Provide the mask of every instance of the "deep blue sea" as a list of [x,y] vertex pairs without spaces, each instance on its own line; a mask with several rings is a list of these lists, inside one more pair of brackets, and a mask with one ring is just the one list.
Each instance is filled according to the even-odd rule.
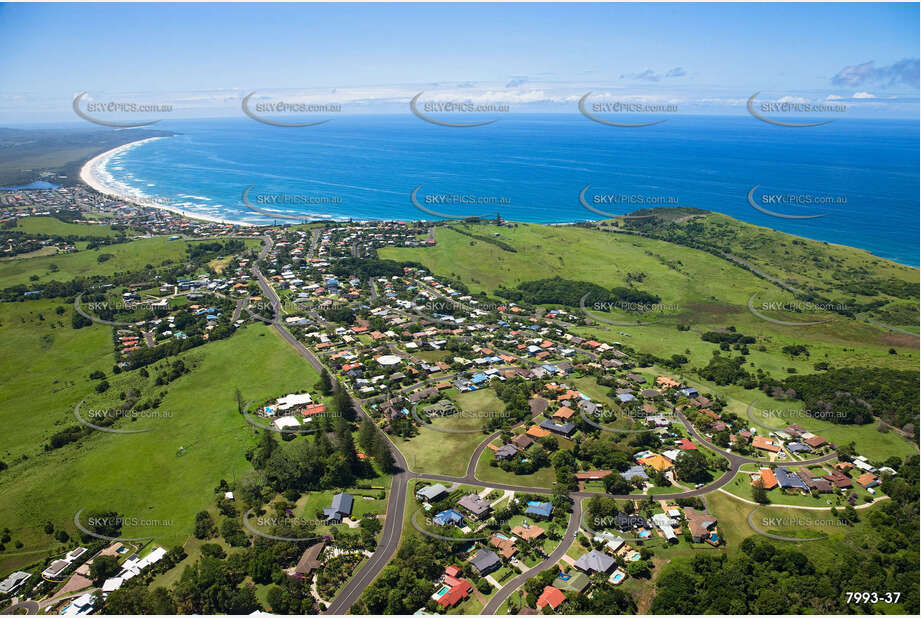
[[[107,171],[138,193],[166,200],[184,210],[241,222],[268,223],[272,219],[254,212],[243,203],[243,191],[252,186],[247,199],[259,208],[308,218],[401,219],[439,219],[414,207],[409,196],[418,186],[417,201],[429,210],[456,217],[500,213],[504,219],[554,224],[604,217],[582,206],[579,193],[588,185],[584,198],[596,210],[620,215],[651,204],[697,207],[808,238],[859,247],[882,257],[913,266],[919,265],[919,122],[842,119],[821,127],[793,128],[774,126],[747,116],[718,117],[674,116],[661,125],[637,128],[608,127],[577,115],[508,115],[491,125],[471,128],[437,127],[408,114],[404,116],[342,116],[318,127],[276,128],[246,118],[163,122],[155,126],[182,134],[140,145],[112,158]],[[757,185],[753,198],[762,209],[795,216],[830,213],[820,218],[794,220],[765,214],[749,204],[749,192]],[[796,204],[778,202],[779,196],[796,196]]]

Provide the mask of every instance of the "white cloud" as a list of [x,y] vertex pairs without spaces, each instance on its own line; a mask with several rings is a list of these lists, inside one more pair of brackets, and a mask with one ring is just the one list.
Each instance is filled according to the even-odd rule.
[[876,97],[874,94],[864,91],[854,93],[852,98],[857,99],[875,99]]

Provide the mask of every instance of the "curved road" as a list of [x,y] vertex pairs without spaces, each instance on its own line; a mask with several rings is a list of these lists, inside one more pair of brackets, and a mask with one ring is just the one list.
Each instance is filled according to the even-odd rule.
[[[403,455],[390,438],[384,434],[390,444],[398,471],[394,474],[381,539],[372,557],[361,567],[327,608],[324,614],[346,614],[393,556],[399,546],[409,480],[419,479],[487,486],[502,490],[548,495],[552,493],[552,489],[480,481],[474,474],[480,457],[488,446],[501,432],[497,431],[485,437],[472,453],[464,477],[411,472]],[[568,550],[575,538],[583,517],[582,499],[597,496],[634,500],[645,498],[645,494],[618,495],[601,492],[572,492],[573,510],[568,527],[558,547],[543,562],[507,582],[483,608],[483,614],[493,614],[509,596],[530,578],[556,564]],[[723,487],[734,479],[742,465],[748,463],[767,463],[766,460],[738,455],[712,444],[679,412],[679,418],[693,437],[728,460],[730,464],[729,469],[720,477],[704,487],[677,493],[655,495],[655,500],[670,500],[702,496]],[[281,320],[281,306],[279,298],[255,263],[251,269],[266,297],[270,299],[276,315],[273,325],[281,336],[319,373],[326,369],[320,360],[287,330]],[[825,462],[836,457],[835,452],[821,457],[808,460],[783,462],[786,467],[806,466]],[[386,395],[358,399],[351,395],[354,407],[361,416],[368,416],[360,404],[377,400]],[[270,236],[266,235],[264,247],[259,255],[261,261],[270,252],[273,244]],[[429,379],[396,392],[414,388],[435,379]]]
[[482,613],[487,615],[494,614],[502,604],[512,593],[520,588],[527,580],[548,569],[553,568],[568,550],[574,541],[583,517],[581,499],[574,499],[573,510],[568,527],[556,549],[542,562],[514,578],[501,587],[484,607]]
[[[383,529],[380,541],[372,557],[364,563],[331,603],[324,613],[329,614],[346,614],[365,589],[389,561],[397,549],[399,544],[403,520],[403,514],[410,475],[405,458],[389,437],[384,434],[390,444],[397,470],[393,475]],[[281,321],[281,310],[279,298],[255,263],[251,269],[258,282],[260,287],[275,309],[275,318],[273,325],[277,331],[319,374],[326,369],[315,355],[291,334]],[[266,234],[264,247],[259,256],[260,261],[270,252],[273,244],[271,238]],[[360,415],[367,416],[358,401],[353,397],[351,403]]]

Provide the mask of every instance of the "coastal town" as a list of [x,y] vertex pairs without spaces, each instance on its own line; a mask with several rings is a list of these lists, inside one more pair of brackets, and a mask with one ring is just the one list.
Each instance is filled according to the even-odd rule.
[[[73,307],[86,322],[112,329],[117,369],[129,373],[191,345],[208,346],[252,325],[276,329],[324,380],[240,406],[240,413],[258,430],[291,441],[329,433],[341,447],[344,431],[361,433],[369,426],[379,435],[353,446],[356,460],[388,474],[321,491],[286,491],[276,510],[286,519],[308,517],[313,540],[298,540],[283,572],[309,588],[309,601],[319,612],[344,613],[354,606],[407,537],[427,538],[442,548],[436,574],[412,584],[424,598],[414,613],[572,613],[602,598],[629,605],[673,557],[727,551],[739,533],[708,510],[708,497],[717,493],[750,511],[745,534],[784,537],[760,529],[751,516],[761,507],[822,509],[844,523],[857,521],[856,512],[887,498],[885,484],[899,475],[896,462],[869,459],[851,444],[836,444],[796,422],[771,424],[751,406],[743,413],[729,408],[724,394],[701,382],[654,368],[613,328],[604,337],[579,334],[598,321],[577,307],[534,305],[470,292],[461,282],[440,276],[419,265],[378,259],[378,250],[388,247],[433,248],[438,224],[419,222],[335,222],[250,229],[188,220],[164,211],[110,201],[81,188],[0,194],[7,228],[33,217],[58,217],[82,225],[117,224],[135,239],[156,237],[201,239],[190,269],[165,279],[95,287],[79,294]],[[32,571],[12,571],[0,584],[0,592],[16,607],[31,603],[66,615],[93,613],[134,576],[150,583],[186,558],[184,549],[117,541],[75,548]],[[221,481],[217,509],[238,519],[233,534],[278,539],[279,526],[256,526],[237,502],[242,489]],[[63,252],[81,250],[71,242],[11,235],[8,253],[33,240]],[[114,559],[102,575],[92,566],[102,555]],[[41,286],[21,292],[27,298],[41,298]],[[189,369],[173,365],[167,383]]]

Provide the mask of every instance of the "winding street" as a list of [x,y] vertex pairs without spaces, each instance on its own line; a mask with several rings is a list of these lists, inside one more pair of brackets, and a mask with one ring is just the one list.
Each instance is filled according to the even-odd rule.
[[[550,488],[540,488],[481,481],[475,475],[477,462],[490,443],[502,433],[498,431],[487,435],[472,453],[464,477],[411,472],[404,456],[387,434],[383,434],[389,442],[397,470],[393,476],[381,539],[371,558],[362,565],[323,613],[329,615],[345,615],[391,559],[399,547],[409,482],[415,479],[486,486],[500,490],[547,495],[554,491]],[[545,570],[553,567],[569,549],[575,539],[583,518],[582,499],[599,496],[630,500],[643,499],[645,494],[616,495],[599,492],[572,492],[573,509],[567,529],[556,549],[541,563],[514,578],[501,587],[483,609],[484,614],[494,614],[505,600],[528,579]],[[681,498],[699,497],[722,488],[734,479],[743,464],[750,463],[767,463],[766,460],[738,455],[712,444],[680,413],[676,413],[689,433],[702,444],[723,456],[729,463],[729,469],[717,479],[704,487],[676,493],[655,495],[655,500],[673,500]],[[280,299],[260,270],[256,262],[251,269],[265,297],[269,299],[276,313],[271,325],[319,374],[326,369],[318,357],[293,336],[281,320],[281,306]],[[808,460],[784,462],[788,467],[807,466],[825,462],[837,457],[835,452],[824,456]],[[379,400],[387,395],[359,399],[350,393],[353,405],[360,416],[369,417],[361,405]],[[268,255],[273,245],[271,236],[265,235],[265,244],[259,255],[259,262]],[[390,394],[406,391],[435,380],[445,380],[441,377],[428,379]],[[371,282],[372,294],[377,292]]]

